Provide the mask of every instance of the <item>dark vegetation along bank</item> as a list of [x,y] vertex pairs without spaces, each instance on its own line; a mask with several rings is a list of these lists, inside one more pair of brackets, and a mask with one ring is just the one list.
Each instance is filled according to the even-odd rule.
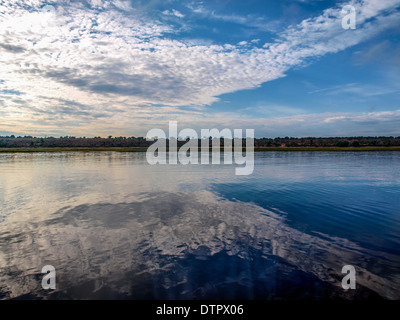
[[[97,137],[91,138],[82,137],[78,138],[69,136],[56,138],[54,137],[41,137],[23,136],[25,137],[10,135],[12,136],[0,136],[0,151],[6,152],[27,150],[36,151],[56,151],[60,150],[65,151],[76,150],[89,151],[93,150],[102,151],[145,151],[154,141],[147,141],[142,137],[114,137],[110,136],[106,138]],[[279,138],[259,138],[254,140],[255,151],[272,150],[331,150],[335,151],[344,150],[400,150],[400,137],[343,137],[321,138],[310,137],[304,138],[295,138],[289,137]],[[178,148],[187,142],[185,141],[178,141]],[[220,138],[220,145],[224,147],[224,141]],[[245,146],[245,141],[243,138],[243,146]]]

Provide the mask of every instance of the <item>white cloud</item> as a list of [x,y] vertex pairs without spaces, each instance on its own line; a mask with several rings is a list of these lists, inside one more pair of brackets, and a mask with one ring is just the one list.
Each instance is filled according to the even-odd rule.
[[88,4],[91,6],[96,8],[97,7],[103,7],[105,3],[101,0],[87,0]]
[[229,14],[231,15],[217,13],[213,10],[208,9],[203,5],[201,4],[196,6],[190,5],[187,6],[192,12],[205,18],[222,21],[230,23],[237,24],[256,29],[260,31],[269,32],[275,32],[283,26],[282,21],[274,20],[266,20],[263,16],[255,15],[245,15]]
[[397,82],[386,86],[381,86],[365,84],[353,83],[347,83],[349,84],[337,85],[332,87],[315,90],[308,92],[312,94],[317,93],[323,93],[329,95],[346,94],[357,95],[361,97],[367,97],[383,95],[396,93],[400,92],[400,88]]
[[184,18],[186,16],[177,10],[173,9],[170,10],[166,10],[162,12],[164,15],[168,15],[173,16],[180,18]]
[[294,115],[277,117],[261,118],[253,118],[240,116],[232,114],[229,118],[224,114],[220,114],[214,115],[215,120],[201,122],[196,124],[201,128],[201,125],[205,126],[216,125],[219,127],[244,128],[254,128],[257,136],[275,137],[280,136],[319,136],[323,137],[340,136],[360,136],[358,135],[372,136],[376,136],[376,128],[380,129],[380,135],[396,136],[400,136],[400,109],[395,111],[360,113],[353,112],[319,113]]

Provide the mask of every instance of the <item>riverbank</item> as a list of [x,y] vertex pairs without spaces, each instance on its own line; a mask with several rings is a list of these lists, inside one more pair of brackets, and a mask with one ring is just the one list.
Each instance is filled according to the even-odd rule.
[[278,148],[270,147],[265,147],[263,148],[255,148],[255,151],[259,152],[260,151],[333,151],[337,152],[348,151],[400,151],[400,147],[276,147]]
[[[64,148],[0,148],[0,153],[21,153],[54,152],[123,152],[146,152],[148,148],[140,147],[120,147],[112,148],[114,147],[104,148],[88,148],[76,147],[74,148],[68,147]],[[350,151],[354,152],[369,151],[400,151],[400,147],[265,147],[261,148],[255,148],[254,151],[257,152],[280,151],[286,152],[291,151],[312,151],[343,152]],[[223,148],[220,149],[223,151]]]

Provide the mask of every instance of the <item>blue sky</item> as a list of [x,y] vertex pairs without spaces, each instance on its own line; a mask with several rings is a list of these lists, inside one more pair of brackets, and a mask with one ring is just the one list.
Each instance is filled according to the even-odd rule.
[[[180,129],[191,128],[199,131],[203,128],[255,129],[255,137],[308,136],[400,135],[400,0],[384,0],[323,1],[319,0],[247,1],[230,0],[212,1],[189,1],[67,0],[51,1],[29,0],[0,1],[0,134],[48,136],[143,136],[152,128],[168,129],[168,121],[176,120]],[[342,29],[342,20],[346,13],[341,10],[346,5],[352,5],[356,13],[356,29]]]

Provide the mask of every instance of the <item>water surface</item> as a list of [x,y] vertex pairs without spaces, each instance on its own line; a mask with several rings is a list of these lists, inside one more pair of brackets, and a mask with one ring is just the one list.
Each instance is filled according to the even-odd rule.
[[[66,153],[0,154],[0,298],[43,299],[330,299],[400,299],[400,152],[256,152],[254,173],[249,176],[235,176],[234,165],[147,165],[145,153],[89,152],[64,152]],[[344,291],[341,286],[342,266],[352,264],[357,270],[357,289]],[[57,289],[48,291],[41,288],[41,270],[44,265],[53,265],[57,273]]]

